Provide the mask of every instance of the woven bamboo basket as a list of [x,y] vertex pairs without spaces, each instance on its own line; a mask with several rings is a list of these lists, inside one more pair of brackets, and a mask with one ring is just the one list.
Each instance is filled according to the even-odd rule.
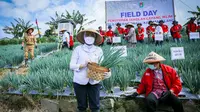
[[99,80],[104,80],[104,74],[105,72],[109,72],[109,69],[98,65],[97,63],[88,63],[88,72],[87,77],[90,78],[94,80],[101,81]]

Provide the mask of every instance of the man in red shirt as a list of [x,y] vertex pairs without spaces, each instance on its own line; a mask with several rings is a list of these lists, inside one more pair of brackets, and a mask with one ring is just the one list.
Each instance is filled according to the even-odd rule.
[[168,27],[165,23],[164,25],[164,21],[162,19],[161,21],[160,19],[159,24],[162,28],[163,29],[163,33],[164,41],[165,39],[168,43],[169,42],[168,31]]
[[[186,32],[188,36],[189,41],[190,39],[190,35],[189,37],[190,32],[196,32],[197,30],[197,26],[194,22],[196,18],[191,18],[189,23],[188,23],[186,28]],[[194,39],[191,40],[196,41]]]
[[107,40],[107,44],[112,44],[112,39],[114,36],[114,31],[113,33],[112,28],[110,24],[108,27],[108,31],[106,33]]
[[136,30],[136,38],[138,42],[143,43],[144,41],[144,28],[143,28],[141,23],[138,23],[137,26],[138,28]]
[[148,55],[144,60],[143,62],[148,64],[149,67],[145,72],[141,80],[141,82],[138,88],[137,87],[137,91],[130,96],[127,97],[130,98],[134,98],[138,95],[141,94],[145,94],[146,106],[146,108],[147,112],[155,112],[158,105],[158,104],[162,103],[170,105],[173,108],[174,112],[184,112],[184,110],[181,102],[177,97],[179,93],[180,93],[182,89],[182,85],[179,77],[177,73],[176,74],[176,70],[171,67],[167,65],[161,64],[162,61],[165,61],[165,59],[161,56],[154,52],[152,52],[148,54]]
[[149,25],[146,29],[146,32],[148,36],[148,41],[150,44],[151,40],[152,39],[154,40],[152,41],[154,44],[155,40],[155,26],[154,22],[150,21],[149,20]]
[[181,41],[181,34],[180,33],[182,29],[182,27],[179,23],[178,25],[178,21],[173,21],[172,25],[173,23],[173,25],[170,30],[172,36],[174,41],[174,42],[178,43],[176,42],[180,43]]
[[103,42],[99,45],[103,45],[104,44],[105,36],[105,32],[103,31],[101,26],[98,27],[99,31],[98,31],[103,38],[102,41]]
[[124,28],[122,28],[120,23],[117,23],[116,26],[117,26],[115,30],[115,32],[117,35],[115,36],[120,36],[124,35]]

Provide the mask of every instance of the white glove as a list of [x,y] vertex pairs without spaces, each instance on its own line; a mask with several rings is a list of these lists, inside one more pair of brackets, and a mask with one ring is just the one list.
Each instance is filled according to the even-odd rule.
[[105,72],[104,75],[104,79],[106,79],[110,78],[112,74],[111,73],[111,69],[110,72]]

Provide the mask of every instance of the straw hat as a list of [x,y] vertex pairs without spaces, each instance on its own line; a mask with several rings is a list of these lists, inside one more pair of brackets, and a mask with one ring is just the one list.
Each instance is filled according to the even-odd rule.
[[26,31],[27,34],[29,30],[33,30],[31,31],[34,32],[34,28],[28,28]]
[[66,31],[66,29],[61,29],[60,32],[62,32]]
[[152,22],[151,25],[159,25],[155,22]]
[[84,38],[84,33],[87,32],[95,33],[96,34],[95,41],[94,45],[98,45],[102,43],[102,40],[103,38],[96,30],[92,29],[87,29],[80,31],[77,35],[77,39],[80,43],[84,44],[85,43]]
[[145,63],[154,63],[159,62],[167,60],[166,59],[156,53],[152,51],[152,52],[149,53],[147,57],[142,61]]
[[131,23],[129,23],[124,26],[126,27],[130,26],[133,27],[135,26]]

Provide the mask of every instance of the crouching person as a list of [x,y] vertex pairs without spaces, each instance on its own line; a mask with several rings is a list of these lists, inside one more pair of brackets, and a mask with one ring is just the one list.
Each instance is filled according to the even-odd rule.
[[161,62],[165,60],[162,56],[159,55],[154,52],[151,52],[144,60],[143,62],[148,64],[149,67],[145,72],[142,78],[141,83],[138,88],[137,91],[130,96],[128,97],[133,97],[133,98],[140,94],[145,94],[146,106],[146,108],[147,112],[155,112],[158,105],[158,104],[163,103],[169,105],[173,108],[174,112],[184,112],[183,107],[181,102],[177,97],[182,88],[182,84],[181,83],[178,75],[175,70],[171,67],[167,65],[161,64]]
[[[78,33],[77,36],[77,40],[82,44],[76,47],[73,52],[72,55],[70,65],[70,70],[71,68],[74,72],[73,83],[74,81],[74,88],[77,100],[78,106],[78,112],[86,112],[86,110],[88,107],[88,99],[89,101],[89,107],[92,112],[100,112],[100,86],[99,81],[93,80],[88,78],[87,75],[87,64],[90,62],[94,62],[98,63],[98,62],[103,54],[102,48],[98,47],[96,47],[102,43],[102,37],[97,31],[88,29],[89,30],[84,30]],[[107,78],[112,74],[110,72],[106,72],[105,75],[106,79]]]

